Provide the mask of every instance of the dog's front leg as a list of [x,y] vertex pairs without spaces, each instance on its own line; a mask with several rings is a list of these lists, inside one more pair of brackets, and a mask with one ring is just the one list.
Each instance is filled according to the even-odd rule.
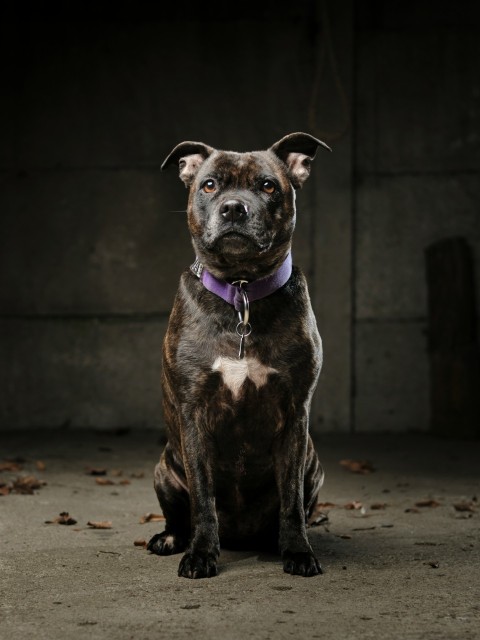
[[276,479],[280,500],[279,543],[279,547],[282,557],[284,571],[288,573],[308,577],[322,573],[321,567],[313,552],[307,537],[306,526],[306,516],[304,500],[304,483],[305,461],[307,449],[308,427],[308,416],[290,420],[277,439],[273,450]]
[[180,563],[178,571],[179,576],[189,578],[200,578],[217,576],[217,560],[220,552],[217,515],[216,513],[212,467],[210,462],[209,449],[205,436],[205,430],[195,423],[191,428],[186,430],[182,438],[182,449],[186,475],[189,489],[191,516],[191,527],[192,535],[190,543]]

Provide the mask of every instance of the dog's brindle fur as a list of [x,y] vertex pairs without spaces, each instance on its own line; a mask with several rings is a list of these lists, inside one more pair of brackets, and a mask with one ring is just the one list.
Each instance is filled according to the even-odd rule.
[[[159,556],[185,551],[177,572],[182,577],[197,578],[216,576],[220,545],[232,548],[279,548],[286,572],[310,577],[322,571],[307,539],[306,526],[324,476],[308,432],[309,407],[322,363],[321,343],[303,274],[295,266],[288,282],[272,294],[251,304],[252,334],[247,338],[245,359],[238,359],[237,313],[224,300],[207,290],[190,270],[183,272],[164,343],[162,387],[168,441],[155,470],[155,487],[166,522],[165,530],[151,539],[147,548]],[[290,250],[295,221],[295,192],[308,176],[311,162],[319,145],[327,146],[308,134],[296,133],[283,138],[266,151],[243,153],[219,151],[199,142],[183,142],[174,149],[162,165],[179,164],[181,179],[189,189],[188,224],[197,257],[214,276],[230,282],[239,279],[251,281],[276,272]]]

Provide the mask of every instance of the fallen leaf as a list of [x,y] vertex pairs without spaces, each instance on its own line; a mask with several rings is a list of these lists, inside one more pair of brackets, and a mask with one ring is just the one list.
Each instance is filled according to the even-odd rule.
[[319,512],[317,512],[309,519],[308,523],[310,527],[322,526],[329,522],[329,518],[327,514]]
[[119,469],[112,469],[110,473],[111,473],[112,476],[117,477],[122,476],[123,474],[123,470]]
[[463,512],[470,512],[474,513],[475,511],[475,507],[473,503],[474,502],[460,502],[462,503],[457,503],[453,505],[456,511]]
[[140,523],[143,524],[150,522],[158,522],[163,521],[166,519],[165,518],[162,514],[148,513],[146,514],[140,518]]
[[35,476],[31,475],[29,476],[25,476],[19,477],[13,482],[12,487],[13,492],[25,495],[32,495],[35,489],[38,489],[47,484],[45,481],[38,480]]
[[115,483],[113,481],[106,478],[101,477],[97,477],[96,476],[95,481],[98,485],[114,485]]
[[315,508],[318,509],[323,510],[321,509],[333,508],[337,506],[333,503],[329,502],[324,502],[322,503],[317,503]]
[[352,531],[363,531],[372,530],[376,528],[375,526],[372,526],[368,527],[361,527],[352,529]]
[[44,462],[40,460],[35,461],[35,465],[38,471],[44,471],[46,470],[46,466]]
[[75,519],[70,516],[68,512],[61,512],[54,520],[50,521],[45,521],[46,525],[47,524],[73,525],[77,523]]
[[131,473],[130,476],[132,478],[139,479],[144,477],[144,472],[139,472],[137,473]]
[[384,510],[387,506],[387,504],[385,503],[375,503],[370,506],[370,509],[375,510]]
[[422,500],[415,502],[415,506],[418,507],[436,507],[441,506],[439,502],[433,499],[424,499],[426,500]]
[[352,536],[351,535],[343,534],[342,535],[338,535],[336,536],[342,539],[352,539]]
[[103,468],[91,468],[91,467],[86,470],[87,475],[100,476],[106,475],[107,474],[107,470]]
[[147,544],[146,540],[144,539],[137,539],[134,541],[134,545],[146,548]]
[[348,470],[354,473],[365,474],[369,474],[375,470],[370,462],[366,460],[358,460],[344,459],[339,461],[341,465]]
[[414,507],[410,507],[410,508],[405,509],[405,513],[420,513],[420,511],[419,509]]
[[439,568],[439,562],[435,561],[425,562],[424,564],[429,566],[433,568]]
[[462,512],[458,513],[455,513],[454,516],[457,519],[469,519],[473,517],[473,513],[471,512]]
[[346,503],[344,506],[345,509],[350,510],[358,510],[362,509],[363,505],[361,502],[357,501],[351,501],[353,502]]
[[0,495],[4,495],[2,496],[9,495],[11,492],[11,486],[3,484],[1,485],[0,486]]
[[87,525],[93,529],[111,529],[112,527],[112,522],[108,521],[99,521],[95,522],[93,521],[89,521],[88,520]]
[[120,481],[117,483],[120,485],[127,485],[131,484],[130,480],[126,479],[124,479]]
[[14,461],[6,461],[0,463],[0,472],[6,471],[9,472],[17,472],[22,470],[21,466],[18,462]]

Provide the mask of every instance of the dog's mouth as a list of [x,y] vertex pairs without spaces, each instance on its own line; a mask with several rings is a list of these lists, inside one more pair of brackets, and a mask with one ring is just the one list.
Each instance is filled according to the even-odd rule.
[[224,232],[216,238],[212,245],[212,249],[217,252],[224,253],[241,253],[254,251],[256,252],[264,250],[266,246],[255,238],[245,233],[243,233],[237,230],[230,230]]

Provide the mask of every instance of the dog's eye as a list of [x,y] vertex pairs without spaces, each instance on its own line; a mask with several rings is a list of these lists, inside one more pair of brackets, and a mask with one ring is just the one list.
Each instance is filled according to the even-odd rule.
[[265,193],[269,194],[273,194],[276,188],[274,183],[273,182],[269,180],[265,180],[262,185],[262,189]]
[[216,190],[216,186],[214,180],[209,179],[204,183],[202,188],[205,193],[211,193],[215,191]]

